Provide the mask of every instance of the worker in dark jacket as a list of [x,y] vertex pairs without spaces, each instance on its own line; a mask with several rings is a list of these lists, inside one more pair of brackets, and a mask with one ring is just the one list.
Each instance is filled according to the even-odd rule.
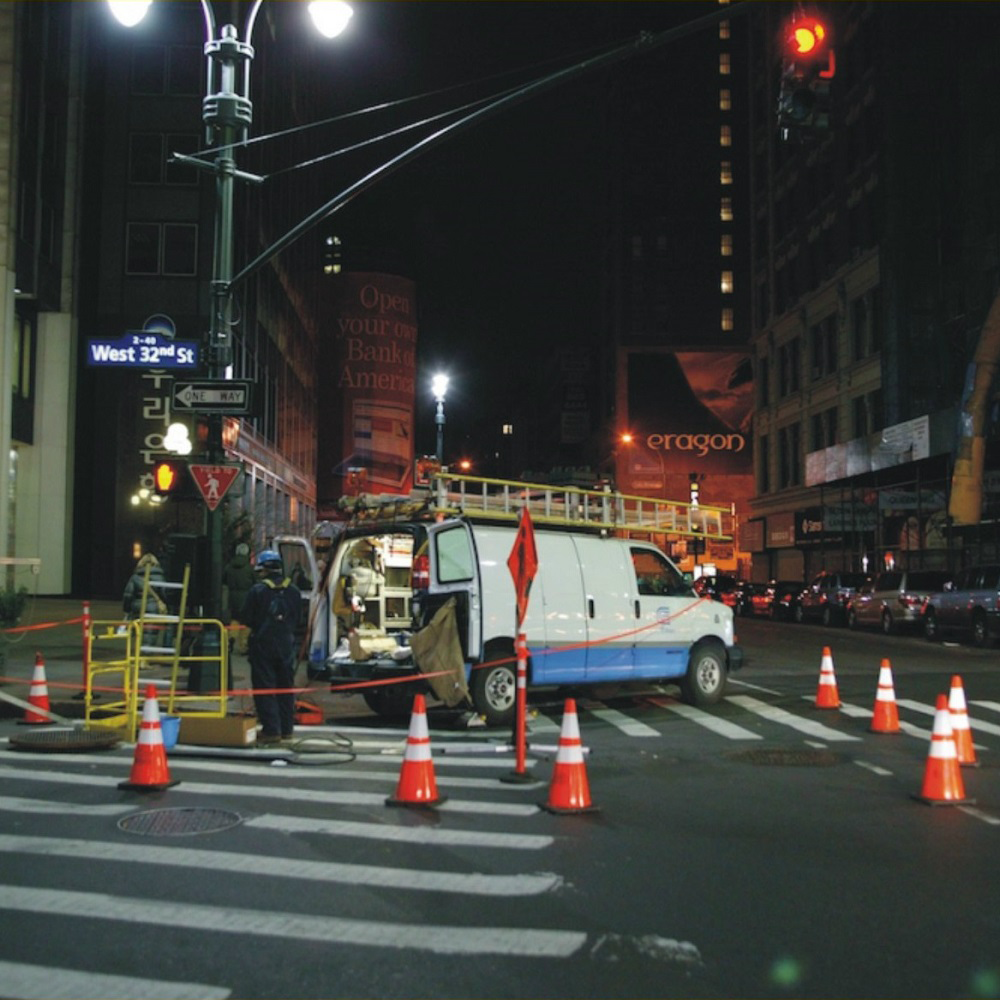
[[284,575],[283,563],[277,552],[267,549],[257,556],[257,569],[263,576],[251,589],[239,618],[250,630],[249,649],[248,653],[256,712],[261,725],[258,743],[266,745],[278,743],[293,736],[295,707],[294,681],[296,652],[295,631],[299,618],[302,600],[300,592]]

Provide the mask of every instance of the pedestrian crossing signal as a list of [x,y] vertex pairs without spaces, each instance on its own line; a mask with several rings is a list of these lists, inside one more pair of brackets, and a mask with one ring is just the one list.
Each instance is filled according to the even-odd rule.
[[176,495],[181,491],[184,480],[184,463],[177,460],[160,460],[155,466],[153,472],[153,480],[154,492],[161,497]]

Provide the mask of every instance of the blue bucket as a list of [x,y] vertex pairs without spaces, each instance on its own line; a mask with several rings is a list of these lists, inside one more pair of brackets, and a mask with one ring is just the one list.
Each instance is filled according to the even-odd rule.
[[181,720],[179,716],[163,715],[160,719],[161,732],[165,750],[173,749],[178,740]]

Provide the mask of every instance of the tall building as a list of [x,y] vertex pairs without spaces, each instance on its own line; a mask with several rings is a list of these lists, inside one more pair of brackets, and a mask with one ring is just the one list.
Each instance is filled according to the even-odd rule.
[[[890,565],[950,567],[998,553],[997,513],[1000,481],[988,471],[982,522],[965,528],[952,522],[948,509],[963,387],[989,307],[1000,288],[1000,122],[990,99],[1000,81],[1000,8],[991,4],[855,3],[825,4],[818,12],[830,24],[835,60],[829,127],[784,140],[775,121],[782,62],[782,28],[795,8],[785,4],[753,5],[751,63],[752,306],[756,392],[754,425],[755,491],[748,537],[755,578],[807,578],[821,569],[875,570]],[[988,438],[987,469],[996,468],[995,423]]]

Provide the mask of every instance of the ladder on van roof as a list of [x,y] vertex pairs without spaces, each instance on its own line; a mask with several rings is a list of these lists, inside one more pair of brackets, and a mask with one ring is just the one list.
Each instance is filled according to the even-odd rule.
[[609,489],[597,490],[444,473],[432,476],[429,492],[417,491],[409,497],[396,495],[345,497],[341,502],[356,520],[391,520],[439,516],[465,516],[476,521],[515,522],[526,502],[533,521],[539,525],[624,534],[664,534],[677,537],[732,541],[732,511],[713,506],[622,494]]

